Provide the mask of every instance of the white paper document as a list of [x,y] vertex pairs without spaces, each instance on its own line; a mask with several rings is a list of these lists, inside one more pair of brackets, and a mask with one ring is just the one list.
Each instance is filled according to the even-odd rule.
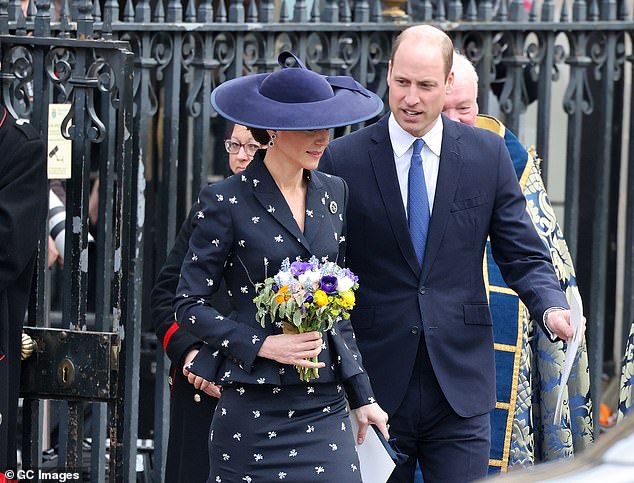
[[583,337],[583,307],[581,298],[577,287],[574,286],[569,289],[571,294],[570,301],[570,310],[571,312],[570,321],[573,332],[572,338],[567,341],[565,364],[561,376],[554,418],[554,424],[559,425],[561,421],[564,397],[567,393],[567,384],[577,353],[578,349]]
[[356,442],[358,431],[358,424],[355,416],[350,410],[350,419],[352,430],[352,437],[354,438],[359,460],[362,479],[363,483],[385,483],[391,474],[395,467],[395,463],[390,456],[372,427],[369,427],[364,441],[360,446]]

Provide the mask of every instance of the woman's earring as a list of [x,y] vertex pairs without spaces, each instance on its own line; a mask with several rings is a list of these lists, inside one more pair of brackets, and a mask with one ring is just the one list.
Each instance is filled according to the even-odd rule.
[[269,148],[270,147],[273,147],[275,144],[275,140],[277,137],[278,136],[274,133],[273,132],[270,136],[270,139],[267,144]]

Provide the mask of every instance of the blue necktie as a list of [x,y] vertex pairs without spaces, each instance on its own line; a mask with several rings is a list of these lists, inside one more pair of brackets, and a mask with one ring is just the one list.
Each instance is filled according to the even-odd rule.
[[413,144],[413,150],[410,165],[408,179],[408,197],[407,204],[408,220],[412,242],[419,262],[422,268],[430,217],[429,204],[425,179],[422,162],[421,152],[424,142],[422,139],[416,139]]

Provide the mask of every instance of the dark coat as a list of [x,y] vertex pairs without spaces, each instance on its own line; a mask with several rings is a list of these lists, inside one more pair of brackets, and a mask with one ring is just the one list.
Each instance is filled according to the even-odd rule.
[[[264,329],[255,318],[256,310],[253,300],[256,293],[254,285],[277,272],[283,259],[309,258],[313,255],[343,264],[341,252],[345,246],[345,226],[343,212],[346,203],[347,187],[341,179],[317,172],[307,173],[308,183],[304,233],[300,231],[285,200],[263,162],[255,159],[244,172],[203,189],[199,199],[201,208],[195,217],[195,228],[191,238],[189,251],[184,261],[175,304],[179,324],[207,343],[194,361],[191,371],[212,382],[223,384],[230,382],[279,385],[299,382],[294,369],[257,356],[263,341],[268,335],[281,333],[281,327],[269,323]],[[323,337],[327,347],[319,356],[327,366],[320,370],[320,382],[344,381],[352,408],[374,401],[373,395],[359,357],[349,321],[340,321]],[[211,304],[211,298],[224,277],[233,311],[224,318]]]
[[16,468],[15,424],[16,420],[19,388],[21,333],[31,289],[31,284],[38,242],[44,228],[48,197],[45,148],[34,128],[25,121],[16,121],[0,104],[0,120],[5,119],[0,128],[0,420],[0,471]]
[[399,187],[388,129],[388,115],[376,124],[333,141],[324,154],[319,169],[343,177],[349,184],[347,264],[359,277],[360,289],[351,321],[379,404],[392,415],[403,399],[411,374],[422,332],[436,377],[448,402],[459,416],[468,417],[489,412],[495,405],[495,372],[492,322],[483,278],[482,262],[487,236],[491,238],[494,257],[507,284],[517,292],[536,320],[541,323],[544,311],[551,307],[569,307],[553,270],[550,257],[526,212],[526,203],[503,140],[495,134],[454,122],[443,116],[444,129],[437,185],[422,271],[418,267]]

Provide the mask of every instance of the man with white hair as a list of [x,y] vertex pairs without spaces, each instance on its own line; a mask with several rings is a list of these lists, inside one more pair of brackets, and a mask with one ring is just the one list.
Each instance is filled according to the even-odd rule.
[[[592,426],[587,355],[584,344],[568,384],[568,400],[576,402],[570,405],[569,425],[552,425],[559,384],[547,385],[546,381],[558,381],[565,359],[562,342],[552,345],[541,330],[536,330],[528,312],[515,293],[506,286],[492,257],[490,243],[487,244],[484,264],[493,322],[495,328],[497,405],[491,415],[492,435],[489,473],[517,464],[523,465],[570,455],[592,442]],[[569,295],[569,288],[576,285],[574,269],[568,249],[548,198],[540,173],[539,162],[534,153],[527,151],[513,134],[498,119],[480,114],[477,101],[478,75],[472,63],[462,54],[455,52],[453,58],[454,84],[444,100],[443,113],[452,120],[493,131],[503,137],[513,163],[522,190],[527,200],[527,209],[538,233],[551,254],[554,266],[562,288]],[[531,397],[534,391],[538,397]]]

